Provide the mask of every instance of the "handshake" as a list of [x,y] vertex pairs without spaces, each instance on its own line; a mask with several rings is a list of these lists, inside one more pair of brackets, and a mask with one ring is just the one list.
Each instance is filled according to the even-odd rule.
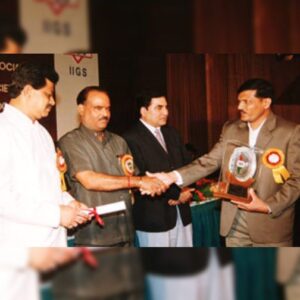
[[156,195],[160,195],[166,191],[170,186],[172,184],[177,181],[176,180],[176,176],[173,172],[167,173],[162,172],[158,173],[152,173],[146,172],[147,176],[143,176],[141,180],[141,183],[139,187],[141,194],[146,195],[151,195],[152,197]]

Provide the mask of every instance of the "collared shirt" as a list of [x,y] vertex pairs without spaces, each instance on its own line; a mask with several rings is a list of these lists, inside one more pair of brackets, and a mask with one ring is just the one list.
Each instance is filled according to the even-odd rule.
[[254,147],[256,144],[257,139],[261,129],[263,126],[266,120],[266,118],[256,129],[252,129],[251,125],[249,124],[251,123],[247,123],[249,130],[249,142],[248,142],[250,147]]
[[161,131],[161,127],[154,127],[146,122],[142,119],[139,120],[146,126],[146,127],[154,136],[156,139],[160,144],[166,152],[168,152],[165,140],[163,135]]
[[64,228],[59,225],[60,221],[60,210],[59,205],[68,203],[74,199],[67,193],[63,193],[61,189],[59,172],[56,166],[56,155],[53,142],[49,134],[44,127],[40,125],[37,121],[34,122],[19,110],[10,105],[5,105],[4,111],[0,115],[0,138],[1,142],[0,153],[0,238],[1,245],[12,246],[26,246],[30,247],[53,246],[66,246],[66,232]]
[[142,119],[140,117],[140,120],[145,126],[154,136],[156,139],[156,136],[155,131],[158,129],[161,133],[161,128],[159,127],[155,127],[146,122]]
[[76,174],[83,171],[90,171],[107,174],[114,176],[124,176],[120,156],[131,153],[124,139],[117,135],[105,130],[102,142],[95,136],[95,132],[85,127],[84,125],[80,125],[80,127],[71,131],[62,137],[59,141],[60,148],[64,154],[68,167],[68,177],[72,195],[77,199],[83,202],[89,207],[113,203],[119,201],[125,201],[126,207],[126,212],[120,212],[102,216],[105,224],[104,227],[100,227],[97,223],[93,221],[79,228],[75,233],[75,243],[96,246],[109,246],[120,243],[128,242],[132,242],[134,233],[131,214],[131,195],[127,189],[112,191],[95,191],[86,189],[76,178]]

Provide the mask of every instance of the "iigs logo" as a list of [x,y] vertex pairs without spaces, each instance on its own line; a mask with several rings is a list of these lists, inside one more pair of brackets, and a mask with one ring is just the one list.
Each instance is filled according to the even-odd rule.
[[78,65],[84,58],[91,59],[93,56],[94,55],[90,53],[87,53],[83,54],[70,54],[73,58]]
[[51,10],[55,15],[57,15],[61,14],[64,10],[68,8],[72,8],[73,9],[78,7],[79,5],[79,0],[36,0],[34,1],[39,2],[47,4]]

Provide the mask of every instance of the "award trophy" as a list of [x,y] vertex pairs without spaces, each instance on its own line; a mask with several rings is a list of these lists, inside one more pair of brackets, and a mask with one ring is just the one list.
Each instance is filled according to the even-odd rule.
[[258,164],[258,160],[262,152],[260,149],[243,144],[237,141],[230,141],[225,145],[222,167],[218,183],[212,188],[213,193],[215,197],[247,203],[252,202],[248,195],[248,189],[252,186],[259,171]]

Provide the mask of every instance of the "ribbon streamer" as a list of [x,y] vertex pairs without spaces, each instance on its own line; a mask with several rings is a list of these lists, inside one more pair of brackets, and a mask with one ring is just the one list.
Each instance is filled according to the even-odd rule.
[[61,189],[63,192],[68,190],[67,189],[65,178],[65,174],[67,171],[67,166],[61,150],[58,148],[57,147],[56,155],[57,155],[56,159],[57,169],[58,169],[60,173]]
[[93,254],[89,249],[85,247],[81,247],[82,258],[86,264],[93,268],[97,268],[99,265],[99,264],[96,258]]
[[98,224],[102,227],[103,227],[105,223],[104,222],[102,218],[101,218],[97,212],[96,208],[91,208],[89,211],[89,215],[93,215],[95,218]]

